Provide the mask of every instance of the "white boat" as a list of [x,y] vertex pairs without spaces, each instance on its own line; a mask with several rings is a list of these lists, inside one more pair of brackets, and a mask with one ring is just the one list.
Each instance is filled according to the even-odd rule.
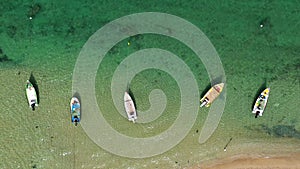
[[127,114],[128,118],[128,120],[133,122],[134,124],[136,119],[137,119],[137,115],[136,110],[134,104],[134,103],[128,92],[125,92],[124,97],[124,102],[125,110]]
[[259,96],[256,101],[253,108],[252,113],[256,114],[255,117],[256,119],[258,116],[262,116],[266,106],[269,96],[270,88],[266,88]]
[[204,95],[204,96],[200,101],[200,107],[207,106],[205,107],[209,107],[214,100],[219,96],[223,89],[224,85],[224,83],[220,83],[215,85]]
[[81,119],[80,104],[79,99],[75,97],[72,97],[72,98],[70,102],[70,108],[71,118],[71,122],[75,124],[76,127],[78,123],[79,123]]
[[29,106],[30,107],[31,107],[33,111],[35,110],[35,106],[39,106],[38,105],[37,95],[35,89],[32,84],[29,80],[27,80],[26,85],[26,94]]

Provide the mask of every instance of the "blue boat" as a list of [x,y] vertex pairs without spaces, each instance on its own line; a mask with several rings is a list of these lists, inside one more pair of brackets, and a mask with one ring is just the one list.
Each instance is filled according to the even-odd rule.
[[76,127],[77,125],[80,121],[81,120],[80,105],[79,99],[75,97],[72,97],[70,104],[71,122],[75,124]]

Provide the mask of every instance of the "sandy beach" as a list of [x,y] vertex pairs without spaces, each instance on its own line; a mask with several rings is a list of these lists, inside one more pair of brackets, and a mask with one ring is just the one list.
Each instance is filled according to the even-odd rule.
[[[232,157],[220,160],[214,164],[208,164],[200,166],[201,169],[299,169],[300,167],[300,153],[295,153],[297,154],[292,154],[288,156],[268,157],[263,157],[257,158],[251,157],[247,158],[242,155],[239,157]],[[199,167],[194,167],[195,169]]]

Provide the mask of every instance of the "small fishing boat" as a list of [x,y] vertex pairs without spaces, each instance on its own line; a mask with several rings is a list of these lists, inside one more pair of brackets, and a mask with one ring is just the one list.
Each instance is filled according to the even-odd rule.
[[132,99],[128,92],[125,92],[124,97],[124,102],[125,110],[127,114],[128,118],[128,120],[133,122],[134,124],[136,119],[137,119],[137,115],[133,100]]
[[31,107],[33,111],[35,110],[35,106],[39,106],[38,105],[37,95],[34,87],[30,81],[28,80],[27,79],[26,86],[26,94],[29,106],[30,107]]
[[253,108],[252,113],[256,114],[255,117],[256,119],[258,116],[262,116],[266,106],[269,96],[270,88],[266,88],[259,96],[256,101]]
[[76,127],[77,125],[80,121],[81,120],[80,105],[79,99],[75,97],[72,97],[70,104],[71,122],[75,124]]
[[200,107],[207,106],[205,107],[209,107],[214,100],[219,96],[223,89],[224,85],[224,83],[220,83],[215,85],[204,95],[204,96],[200,101]]

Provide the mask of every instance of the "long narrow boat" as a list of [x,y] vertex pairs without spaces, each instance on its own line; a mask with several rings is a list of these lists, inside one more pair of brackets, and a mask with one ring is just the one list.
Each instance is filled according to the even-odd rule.
[[219,96],[223,89],[224,85],[224,83],[220,83],[215,85],[204,95],[204,96],[200,101],[200,107],[207,106],[205,107],[209,107],[214,100]]
[[266,88],[259,96],[256,101],[253,108],[252,113],[256,114],[255,117],[256,119],[258,116],[262,116],[266,106],[269,96],[270,88]]
[[30,107],[31,107],[33,111],[35,110],[35,106],[39,106],[38,105],[37,95],[34,87],[30,81],[28,80],[27,79],[26,86],[26,94],[29,106]]
[[80,121],[81,120],[80,105],[79,99],[75,97],[72,97],[72,98],[70,102],[70,106],[71,120],[73,124],[74,122],[75,126],[77,126],[77,125]]
[[128,120],[133,122],[134,124],[136,119],[137,119],[137,115],[133,100],[132,99],[128,92],[125,92],[124,97],[124,102],[125,110],[127,114],[128,118]]

